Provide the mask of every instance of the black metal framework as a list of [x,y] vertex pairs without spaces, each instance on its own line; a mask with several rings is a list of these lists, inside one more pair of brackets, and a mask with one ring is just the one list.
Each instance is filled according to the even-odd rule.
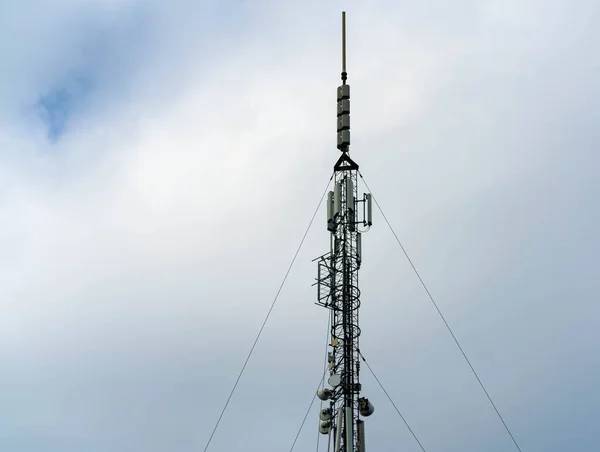
[[[360,291],[358,285],[358,272],[361,263],[360,248],[360,233],[357,227],[361,225],[368,226],[365,218],[358,222],[357,207],[365,201],[357,199],[358,166],[348,156],[346,160],[352,163],[352,168],[335,168],[334,182],[337,187],[336,192],[340,194],[339,211],[335,213],[329,226],[331,233],[331,251],[318,259],[318,297],[317,304],[330,309],[331,321],[331,341],[328,356],[330,376],[339,375],[342,383],[332,389],[330,404],[333,431],[335,439],[339,412],[350,407],[352,412],[352,423],[342,422],[340,450],[346,452],[358,451],[356,426],[360,416],[359,405],[359,395],[361,388],[359,380],[360,363],[358,354],[360,331],[359,323]],[[352,444],[348,444],[346,427],[352,425]]]
[[[334,166],[334,191],[328,193],[327,216],[327,228],[330,233],[330,252],[318,258],[317,304],[329,309],[331,318],[331,339],[328,359],[330,376],[328,382],[331,387],[320,391],[319,398],[330,402],[330,407],[321,413],[320,433],[330,435],[329,440],[334,440],[334,452],[364,452],[364,425],[359,417],[372,415],[373,407],[367,399],[359,397],[361,386],[359,380],[360,363],[359,358],[359,339],[361,332],[359,325],[360,291],[358,285],[358,273],[361,263],[361,233],[358,229],[358,225],[371,226],[371,195],[365,195],[360,201],[357,197],[359,174],[359,165],[349,157],[350,133],[350,87],[347,83],[345,15],[342,11],[342,84],[337,89],[337,148],[342,152]],[[357,207],[362,203],[362,221]]]

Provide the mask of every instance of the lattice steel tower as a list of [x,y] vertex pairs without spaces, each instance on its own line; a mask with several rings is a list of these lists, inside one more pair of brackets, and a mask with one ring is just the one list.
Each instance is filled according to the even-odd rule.
[[334,166],[334,189],[327,194],[327,228],[330,233],[330,251],[318,259],[318,299],[317,304],[327,308],[331,317],[331,339],[328,352],[328,386],[319,390],[317,396],[324,401],[329,401],[329,407],[320,410],[320,432],[328,437],[328,451],[333,440],[333,452],[365,452],[364,424],[361,418],[371,415],[374,410],[373,405],[365,398],[360,396],[361,386],[359,380],[360,363],[359,358],[359,337],[361,332],[359,326],[360,291],[358,287],[358,271],[361,265],[361,234],[369,229],[372,223],[371,194],[363,194],[362,198],[358,199],[358,165],[349,157],[350,133],[350,87],[347,83],[346,56],[345,12],[342,12],[342,85],[337,88],[337,147],[342,153]]

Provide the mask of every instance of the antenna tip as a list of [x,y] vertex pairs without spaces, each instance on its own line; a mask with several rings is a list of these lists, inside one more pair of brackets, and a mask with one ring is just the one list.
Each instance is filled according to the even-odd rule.
[[345,11],[342,11],[342,79],[345,83],[346,65],[346,30],[345,15]]

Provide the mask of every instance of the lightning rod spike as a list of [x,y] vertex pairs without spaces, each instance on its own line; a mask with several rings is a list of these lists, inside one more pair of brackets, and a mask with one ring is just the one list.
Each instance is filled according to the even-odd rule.
[[346,15],[345,11],[342,11],[342,69],[341,78],[344,85],[347,79],[346,64]]

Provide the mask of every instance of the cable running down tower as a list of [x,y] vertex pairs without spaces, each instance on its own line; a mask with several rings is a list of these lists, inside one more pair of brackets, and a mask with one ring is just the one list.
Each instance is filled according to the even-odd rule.
[[328,436],[328,452],[333,442],[333,452],[365,452],[365,435],[363,417],[370,416],[375,409],[368,399],[360,396],[361,386],[359,381],[360,361],[359,337],[361,332],[359,326],[360,291],[358,287],[358,272],[362,261],[361,234],[369,230],[372,223],[372,199],[370,194],[364,194],[358,199],[358,165],[349,157],[350,133],[350,87],[347,83],[346,54],[345,12],[342,12],[342,83],[337,89],[337,148],[342,152],[334,167],[334,189],[327,194],[327,229],[330,233],[330,251],[318,258],[317,304],[328,309],[331,317],[331,340],[328,353],[328,386],[318,391],[317,396],[323,401],[329,401],[329,407],[321,409],[319,414],[321,421],[319,429],[321,433]]

